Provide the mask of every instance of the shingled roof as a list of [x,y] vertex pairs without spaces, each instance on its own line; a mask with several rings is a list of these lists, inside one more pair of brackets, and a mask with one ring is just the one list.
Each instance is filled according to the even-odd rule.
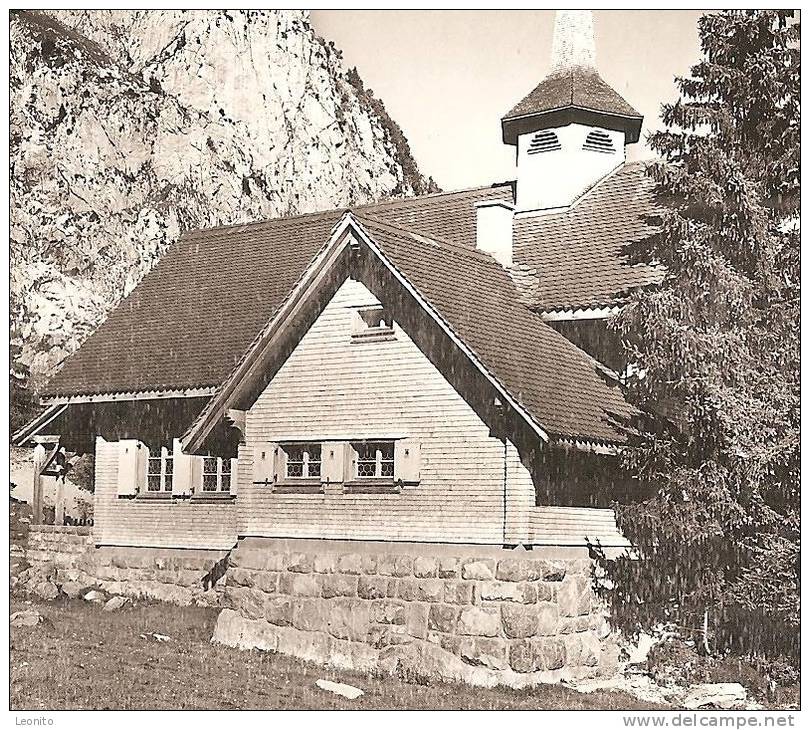
[[[427,238],[368,216],[348,214],[321,250],[290,295],[290,301],[299,302],[307,297],[307,287],[324,275],[312,266],[336,267],[347,260],[336,255],[345,244],[345,230],[351,230],[397,273],[401,281],[456,340],[462,344],[471,360],[545,437],[576,442],[621,443],[624,435],[614,426],[615,419],[626,420],[634,411],[623,398],[618,382],[604,376],[604,368],[522,304],[510,276],[491,256],[459,244]],[[273,353],[276,333],[283,330],[287,318],[296,316],[283,308],[267,322],[185,436],[193,444],[200,444],[221,413],[238,403],[252,403],[257,391],[251,381],[263,377],[265,358]],[[254,397],[244,402],[246,388]]]
[[611,423],[614,417],[626,418],[634,412],[624,399],[617,383],[607,381],[596,361],[549,326],[536,314],[524,306],[509,274],[489,255],[465,247],[428,239],[360,215],[360,222],[385,255],[440,315],[455,334],[471,349],[512,396],[523,406],[542,427],[558,437],[613,442],[624,440]]
[[[45,387],[44,396],[66,396],[211,388],[218,386],[294,286],[345,211],[345,209],[187,233],[165,253],[158,264],[113,311]],[[515,220],[515,260],[538,271],[538,310],[603,306],[620,293],[655,280],[654,271],[629,266],[621,250],[644,232],[643,215],[652,208],[651,188],[640,165],[629,165],[590,191],[569,212]],[[393,225],[453,247],[475,250],[475,202],[490,199],[514,200],[512,182],[458,192],[438,194],[355,207],[353,211],[365,221]],[[450,281],[455,273],[452,267],[443,272],[443,280]]]
[[540,216],[519,217],[514,220],[514,261],[536,270],[537,282],[534,306],[544,312],[608,307],[623,299],[634,288],[643,287],[660,281],[661,272],[650,266],[630,263],[627,248],[651,234],[648,218],[654,211],[653,181],[646,175],[644,163],[631,163],[625,165],[594,187],[567,210]]
[[564,116],[564,112],[593,112],[585,121],[592,124],[597,122],[610,128],[617,128],[625,131],[627,144],[638,141],[643,117],[611,87],[601,77],[595,69],[577,67],[565,69],[546,78],[510,110],[502,119],[503,141],[509,144],[515,144],[517,135],[553,126],[559,126],[570,121],[570,115]]

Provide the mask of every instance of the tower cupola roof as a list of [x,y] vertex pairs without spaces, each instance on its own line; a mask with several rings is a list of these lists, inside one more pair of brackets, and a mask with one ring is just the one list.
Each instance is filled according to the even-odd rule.
[[638,142],[643,117],[617,92],[602,79],[597,70],[592,15],[591,11],[561,10],[556,13],[550,72],[547,77],[502,118],[503,141],[507,144],[516,144],[518,135],[566,125],[573,122],[623,131],[626,143]]

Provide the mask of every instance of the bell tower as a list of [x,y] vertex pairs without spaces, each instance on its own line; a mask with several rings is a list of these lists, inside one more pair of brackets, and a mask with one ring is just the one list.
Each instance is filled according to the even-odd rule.
[[568,206],[580,195],[625,161],[625,145],[638,142],[643,117],[601,78],[597,71],[592,11],[558,10],[555,21],[550,71],[546,78],[501,119],[504,143],[515,146],[517,163],[516,213],[534,211],[539,213]]

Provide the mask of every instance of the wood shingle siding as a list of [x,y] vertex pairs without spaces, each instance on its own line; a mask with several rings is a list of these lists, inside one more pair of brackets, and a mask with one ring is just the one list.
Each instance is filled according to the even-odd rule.
[[[348,279],[247,414],[246,443],[240,450],[239,532],[243,535],[348,539],[504,543],[504,444],[491,436],[483,422],[396,324],[394,341],[352,343],[351,334],[357,306],[373,304],[377,301],[362,284]],[[310,433],[314,441],[396,433],[417,442],[421,448],[420,481],[393,494],[282,494],[265,485],[249,482],[254,452],[263,445],[301,439]],[[513,446],[509,445],[506,453],[507,507],[506,542],[525,541],[528,509],[534,504],[534,487]]]
[[119,442],[108,442],[99,437],[96,442],[95,461],[95,484],[94,541],[98,545],[212,549],[230,549],[236,541],[236,507],[233,502],[215,503],[195,503],[189,500],[141,500],[137,498],[123,498],[118,496],[118,466],[120,451]]

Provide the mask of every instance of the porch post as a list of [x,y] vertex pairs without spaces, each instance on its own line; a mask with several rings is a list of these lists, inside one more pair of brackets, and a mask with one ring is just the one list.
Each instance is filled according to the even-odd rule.
[[64,473],[60,476],[56,477],[55,513],[54,524],[60,526],[64,524],[65,506],[65,479]]
[[43,494],[42,473],[46,459],[46,451],[43,444],[38,443],[34,449],[33,468],[32,512],[31,523],[37,525],[42,524],[43,508],[42,502]]

